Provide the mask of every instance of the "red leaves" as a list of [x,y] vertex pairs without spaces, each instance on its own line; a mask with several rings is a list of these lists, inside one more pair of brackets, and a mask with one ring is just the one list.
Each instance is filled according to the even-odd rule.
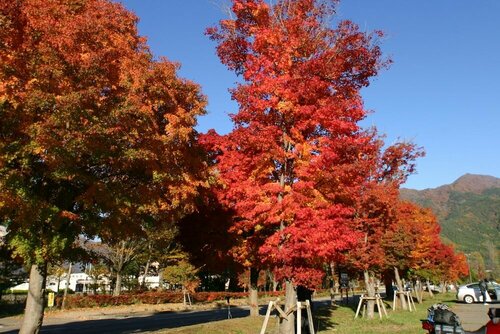
[[[362,231],[355,231],[353,222],[359,196],[364,184],[372,177],[379,162],[381,144],[372,133],[362,132],[357,123],[367,115],[358,92],[385,63],[381,60],[379,48],[372,43],[373,36],[359,32],[357,26],[349,22],[341,22],[336,30],[328,28],[325,22],[335,10],[334,4],[309,0],[279,1],[271,7],[260,0],[233,0],[234,20],[221,21],[220,26],[206,31],[218,44],[218,53],[223,63],[243,76],[245,82],[232,89],[232,96],[240,104],[239,112],[232,117],[237,128],[227,136],[216,136],[213,132],[203,138],[223,187],[218,194],[222,202],[236,212],[237,218],[231,230],[241,238],[242,253],[253,259],[247,264],[275,267],[279,278],[294,278],[297,283],[307,283],[311,270],[317,270],[318,276],[323,262],[337,259],[363,237]],[[407,162],[393,158],[395,173]]]

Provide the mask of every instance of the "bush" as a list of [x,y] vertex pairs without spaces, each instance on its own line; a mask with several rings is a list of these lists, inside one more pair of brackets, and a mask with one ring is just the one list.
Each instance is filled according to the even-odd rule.
[[[174,292],[145,292],[147,293],[135,294],[123,294],[118,296],[108,295],[109,294],[87,295],[80,294],[67,296],[66,303],[67,308],[105,307],[110,306],[125,305],[140,304],[138,303],[147,304],[177,303],[183,301],[183,297],[182,293]],[[62,299],[61,297],[57,299],[57,305],[62,304]]]
[[4,291],[3,290],[2,294],[6,294],[21,295],[26,295],[28,294],[28,290],[11,290],[9,289]]
[[[182,303],[184,299],[183,292],[159,291],[153,291],[141,293],[126,293],[119,296],[114,296],[105,294],[95,295],[87,295],[79,294],[67,296],[66,303],[66,308],[78,308],[101,307],[138,304],[155,304],[178,303]],[[228,296],[232,299],[246,298],[249,293],[241,292],[197,292],[190,295],[192,301],[202,303],[208,303],[216,301],[225,301]],[[276,296],[283,295],[284,292],[260,292],[258,296]],[[62,297],[58,296],[56,299],[56,305],[60,306],[62,302]]]

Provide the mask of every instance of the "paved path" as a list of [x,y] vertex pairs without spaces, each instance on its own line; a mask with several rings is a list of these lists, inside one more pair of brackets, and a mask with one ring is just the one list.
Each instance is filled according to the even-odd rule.
[[[76,334],[105,333],[113,334],[122,333],[136,333],[154,331],[162,329],[179,327],[227,319],[228,315],[226,308],[209,310],[177,312],[161,312],[156,311],[132,313],[120,311],[120,313],[104,314],[100,311],[88,311],[84,318],[76,319],[69,314],[65,315],[54,315],[45,318],[41,333],[67,333]],[[487,310],[492,306],[500,308],[500,303],[488,305],[456,303],[451,309],[459,315],[465,331],[474,331],[488,322]],[[21,317],[0,318],[0,333],[14,334],[18,332]],[[248,307],[231,307],[231,314],[233,318],[246,317],[249,313]],[[329,303],[327,298],[315,301],[316,306],[325,305]],[[261,314],[266,312],[264,306],[261,310]]]
[[[84,320],[74,319],[69,319],[63,316],[47,317],[44,322],[40,333],[64,333],[79,334],[102,333],[110,334],[125,333],[138,333],[198,324],[203,323],[223,320],[228,318],[228,312],[226,308],[200,311],[174,312],[165,312],[138,314],[123,313],[121,314],[89,314]],[[18,332],[20,324],[21,317],[12,317],[0,319],[0,333],[4,333],[13,334]],[[249,315],[249,309],[240,307],[231,307],[231,314],[233,318],[245,317]]]
[[485,324],[489,321],[489,317],[487,315],[488,309],[491,307],[495,307],[500,308],[500,303],[490,304],[492,305],[474,304],[470,304],[458,303],[453,305],[452,309],[459,317],[462,323],[462,327],[463,327],[465,331],[475,331]]

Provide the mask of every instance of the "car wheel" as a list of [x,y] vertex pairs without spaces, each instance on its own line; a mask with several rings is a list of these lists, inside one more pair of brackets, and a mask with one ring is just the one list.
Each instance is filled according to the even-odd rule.
[[472,304],[474,302],[474,298],[472,296],[468,295],[467,294],[464,298],[464,302],[468,304]]

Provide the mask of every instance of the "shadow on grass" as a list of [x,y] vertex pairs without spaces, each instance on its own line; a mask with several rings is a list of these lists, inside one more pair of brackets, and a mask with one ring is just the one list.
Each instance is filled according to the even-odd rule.
[[[344,299],[343,301],[339,302],[338,306],[341,307],[352,310],[353,315],[353,317],[356,312],[359,305],[360,295],[356,295],[346,300]],[[382,296],[382,301],[388,313],[392,308],[392,300],[390,303],[388,300],[384,299],[384,296]],[[375,317],[379,317],[378,315],[379,311],[377,306],[375,306],[374,309]],[[361,307],[359,316],[362,317],[363,310],[363,306]]]
[[322,305],[315,310],[313,316],[314,326],[317,331],[330,330],[335,328],[339,324],[332,321],[333,317],[332,318],[333,311],[339,307],[335,305]]
[[23,303],[12,303],[0,302],[0,318],[19,315],[23,314],[25,304]]

